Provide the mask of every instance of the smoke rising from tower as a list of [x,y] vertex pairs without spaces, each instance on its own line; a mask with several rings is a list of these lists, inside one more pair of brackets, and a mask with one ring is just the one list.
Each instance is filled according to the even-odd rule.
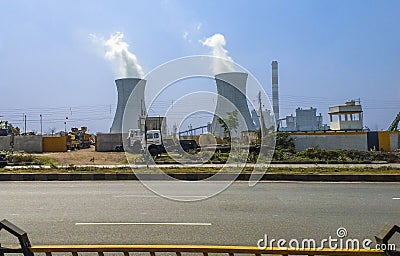
[[142,68],[138,62],[136,55],[129,51],[129,44],[124,41],[124,34],[120,32],[116,32],[115,34],[111,35],[109,39],[105,39],[97,36],[93,34],[90,35],[94,42],[100,42],[101,45],[105,50],[104,58],[111,62],[115,70],[116,74],[119,78],[131,77],[142,78],[144,77],[144,73]]
[[[201,41],[202,44],[210,48],[211,48],[211,52],[212,56],[217,57],[222,59],[217,59],[214,61],[212,69],[213,69],[213,73],[216,74],[235,71],[231,64],[232,58],[228,55],[228,51],[224,48],[226,44],[226,42],[225,37],[221,34],[217,33],[203,41]],[[227,61],[223,60],[226,59]]]

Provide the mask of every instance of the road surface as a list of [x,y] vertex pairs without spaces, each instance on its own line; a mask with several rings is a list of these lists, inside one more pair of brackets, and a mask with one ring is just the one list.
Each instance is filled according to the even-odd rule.
[[[311,238],[316,240],[336,236],[336,230],[340,227],[347,228],[348,238],[371,239],[385,223],[400,224],[400,184],[366,183],[330,183],[262,182],[253,187],[248,187],[247,182],[236,182],[222,193],[207,200],[195,202],[178,202],[159,197],[148,190],[138,181],[111,181],[97,182],[0,182],[0,218],[9,220],[27,231],[33,245],[46,244],[203,244],[226,245],[246,245],[255,246],[258,240],[267,234],[269,238],[280,239],[300,239]],[[2,230],[0,237],[1,244],[9,244],[10,239]],[[170,185],[164,181],[165,187]],[[172,185],[170,191],[175,192]]]

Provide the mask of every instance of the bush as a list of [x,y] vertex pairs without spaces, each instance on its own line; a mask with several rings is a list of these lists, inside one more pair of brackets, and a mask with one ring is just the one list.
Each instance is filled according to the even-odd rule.
[[7,161],[10,163],[26,163],[39,164],[39,160],[35,157],[33,155],[27,154],[7,154]]
[[33,154],[15,153],[7,152],[6,154],[6,158],[7,162],[17,164],[28,164],[41,165],[45,165],[56,166],[57,162],[57,161],[51,158],[43,156],[31,155]]
[[305,150],[296,154],[297,157],[307,160],[316,161],[325,161],[330,162],[334,161],[343,162],[361,162],[382,161],[386,161],[391,163],[400,162],[400,158],[397,154],[388,152],[363,151],[351,150],[322,150],[318,148],[309,148]]
[[295,156],[295,154],[293,154],[292,150],[288,149],[277,149],[274,151],[273,160],[278,161],[282,161],[293,160],[293,159]]
[[295,154],[296,152],[295,146],[294,139],[289,136],[289,133],[285,132],[278,132],[276,135],[276,139],[275,150],[284,150],[287,152],[289,152]]

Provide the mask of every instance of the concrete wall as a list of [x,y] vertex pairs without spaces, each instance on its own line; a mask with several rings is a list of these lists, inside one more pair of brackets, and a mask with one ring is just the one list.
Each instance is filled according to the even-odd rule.
[[66,136],[45,136],[47,137],[43,137],[43,152],[65,152],[67,151],[67,147],[66,142],[67,141]]
[[391,151],[396,151],[394,150],[400,149],[400,132],[395,132],[390,134],[390,147]]
[[367,142],[367,133],[363,132],[350,132],[341,134],[331,133],[294,133],[289,136],[295,139],[296,151],[302,151],[308,148],[318,147],[321,149],[348,149],[365,151],[368,149]]
[[363,126],[362,126],[363,124],[361,120],[349,121],[343,121],[340,120],[336,122],[330,122],[330,128],[333,130],[338,130],[336,131],[343,130],[341,131],[350,130],[362,130]]
[[123,144],[122,137],[127,138],[129,134],[113,133],[109,133],[107,134],[97,134],[96,139],[96,143],[95,150],[99,152],[110,152],[115,151],[116,146],[124,145]]
[[42,153],[43,151],[42,136],[36,135],[29,135],[27,136],[15,136],[14,139],[14,149],[17,151],[23,151],[27,153]]
[[[29,135],[25,136],[14,136],[14,151],[22,151],[28,153],[42,153],[42,136],[36,135]],[[10,142],[11,140],[11,136],[9,135],[7,136],[1,136],[0,139],[0,150],[11,150]]]
[[[17,151],[22,151],[28,153],[42,153],[43,151],[42,136],[38,135],[29,135],[25,136],[14,136],[14,150]],[[8,136],[6,137],[10,137],[12,136]]]
[[10,144],[11,136],[0,136],[0,151],[3,150],[10,150]]

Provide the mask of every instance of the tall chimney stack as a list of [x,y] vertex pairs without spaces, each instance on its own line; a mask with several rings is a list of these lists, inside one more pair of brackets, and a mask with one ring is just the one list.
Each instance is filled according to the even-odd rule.
[[273,106],[273,110],[277,124],[280,117],[279,116],[279,103],[278,84],[278,62],[276,61],[272,61],[272,96]]

